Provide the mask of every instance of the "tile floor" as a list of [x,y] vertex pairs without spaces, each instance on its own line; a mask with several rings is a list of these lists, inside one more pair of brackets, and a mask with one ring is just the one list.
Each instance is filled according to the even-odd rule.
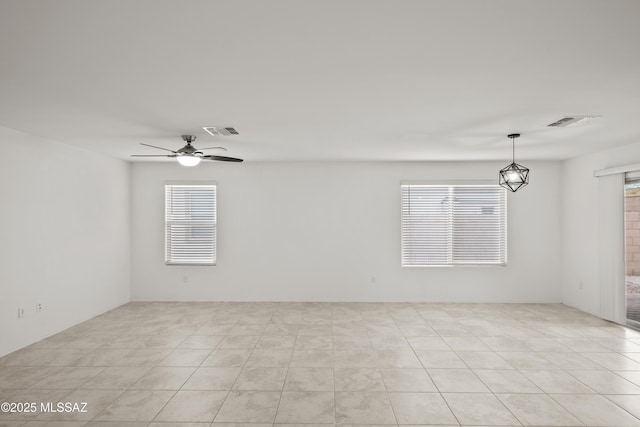
[[[558,304],[320,303],[151,303],[130,303],[0,359],[0,402],[37,403],[35,413],[0,413],[0,426],[154,426],[218,426],[342,425],[539,426],[640,426],[640,333]],[[42,402],[87,402],[86,412],[48,412],[39,407]]]

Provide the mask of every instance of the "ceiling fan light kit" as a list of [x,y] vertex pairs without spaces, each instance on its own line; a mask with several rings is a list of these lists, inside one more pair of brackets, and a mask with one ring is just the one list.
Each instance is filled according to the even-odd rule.
[[201,162],[201,158],[199,156],[195,155],[187,154],[183,154],[185,155],[179,155],[177,158],[178,163],[183,166],[190,167],[196,166],[197,165]]
[[499,175],[499,185],[513,192],[515,192],[529,183],[529,169],[515,162],[515,139],[521,136],[516,133],[507,136],[512,140],[513,159],[511,164],[500,170]]
[[202,150],[215,149],[227,150],[223,147],[210,147],[202,149],[196,149],[191,143],[195,141],[196,137],[192,135],[182,135],[182,138],[186,145],[176,151],[165,148],[143,143],[140,144],[142,145],[171,152],[173,154],[163,155],[132,155],[132,157],[164,157],[175,158],[181,166],[192,167],[198,165],[203,160],[210,160],[230,162],[242,162],[244,159],[223,156],[211,155],[204,155]]

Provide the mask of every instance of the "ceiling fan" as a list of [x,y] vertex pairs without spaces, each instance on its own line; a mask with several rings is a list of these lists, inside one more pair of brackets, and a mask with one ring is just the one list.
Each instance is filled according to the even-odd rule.
[[223,147],[211,147],[200,149],[195,148],[192,144],[195,140],[197,136],[189,135],[182,135],[182,139],[186,142],[185,146],[175,151],[165,148],[143,143],[139,144],[146,146],[171,152],[173,154],[165,155],[132,155],[132,157],[165,157],[176,158],[179,163],[184,166],[195,166],[200,163],[201,159],[230,162],[242,162],[244,159],[223,156],[211,155],[204,155],[203,150],[218,149],[227,150]]

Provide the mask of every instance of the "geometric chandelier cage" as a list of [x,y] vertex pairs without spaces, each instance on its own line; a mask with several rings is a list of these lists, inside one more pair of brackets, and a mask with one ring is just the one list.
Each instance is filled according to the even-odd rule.
[[515,192],[522,187],[526,186],[529,182],[529,169],[515,162],[515,138],[520,137],[520,134],[511,134],[507,136],[512,139],[513,153],[513,160],[511,164],[499,171],[499,185],[513,192]]

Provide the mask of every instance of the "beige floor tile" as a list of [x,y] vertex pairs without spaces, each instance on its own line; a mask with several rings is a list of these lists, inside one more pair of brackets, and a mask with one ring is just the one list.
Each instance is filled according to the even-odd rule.
[[428,373],[438,389],[441,393],[450,392],[490,392],[471,369],[427,369]]
[[22,425],[25,427],[83,427],[88,423],[85,421],[51,421],[49,420],[45,421],[41,421],[33,420]]
[[[419,422],[424,415],[421,404],[436,412],[441,403],[429,405],[424,402],[442,391],[463,424],[488,423],[491,417],[503,424],[519,424],[508,416],[488,391],[494,392],[523,423],[543,425],[599,424],[632,425],[636,421],[623,414],[638,415],[640,388],[640,333],[558,304],[364,303],[243,303],[147,302],[125,305],[0,359],[0,400],[64,401],[65,397],[92,399],[95,411],[105,408],[91,424],[103,427],[145,427],[164,407],[163,416],[154,421],[155,427],[209,427],[216,404],[194,396],[228,395],[228,404],[221,420],[215,419],[214,427],[267,427],[248,423],[262,422],[270,425],[278,419],[281,427],[317,427],[313,418],[321,417],[325,426],[356,424],[360,427],[369,424],[393,425],[404,421]],[[0,423],[33,423],[56,426],[58,422],[83,424],[91,417],[67,418],[67,414],[49,414],[45,420],[42,414],[0,414]],[[335,421],[319,408],[335,392]],[[388,393],[394,395],[394,406],[404,408],[394,415]],[[178,389],[181,393],[166,406]],[[227,415],[234,420],[221,422]]]
[[609,371],[572,371],[569,373],[598,393],[603,394],[635,394],[640,395],[640,386],[631,383],[621,376]]
[[295,344],[295,350],[333,350],[333,340],[332,336],[322,335],[298,335]]
[[560,353],[565,352],[572,352],[573,350],[566,346],[561,344],[557,341],[551,338],[526,338],[522,341],[530,348],[536,352],[556,352]]
[[148,349],[174,349],[178,347],[188,336],[182,335],[165,335],[164,333],[161,335],[154,335],[148,336],[144,338],[141,344],[141,348]]
[[612,371],[616,374],[622,377],[636,385],[640,386],[640,371]]
[[281,392],[255,391],[231,391],[214,419],[215,423],[223,422],[226,423],[232,422],[249,423],[273,423],[281,396]]
[[333,351],[321,350],[294,350],[290,362],[290,367],[333,367],[334,364]]
[[584,356],[607,369],[625,371],[640,371],[640,363],[622,355],[617,353],[583,353]]
[[375,368],[334,368],[335,386],[335,391],[383,391],[386,389],[379,369]]
[[293,350],[268,350],[254,349],[246,363],[246,366],[251,367],[287,367],[289,364]]
[[233,349],[231,350],[215,350],[202,362],[201,366],[230,367],[243,367],[251,354],[251,350],[241,349]]
[[32,346],[13,352],[0,358],[0,367],[5,366],[31,366],[32,362],[46,355],[50,350],[46,348],[35,348]]
[[110,349],[98,348],[100,349],[94,350],[81,358],[76,362],[76,366],[92,366],[105,367],[112,366],[133,350],[131,349]]
[[370,339],[368,335],[364,334],[365,335],[335,335],[332,337],[333,341],[333,348],[342,349],[372,349],[372,345]]
[[350,350],[334,350],[333,355],[333,363],[336,368],[357,367],[363,368],[368,367],[372,368],[377,366],[377,361],[373,350],[361,349],[352,349]]
[[415,352],[420,361],[425,368],[467,368],[467,366],[458,355],[458,354],[452,351],[432,350],[419,350]]
[[301,324],[298,333],[299,336],[303,335],[304,336],[312,335],[321,336],[331,336],[333,332],[333,328],[330,324],[326,324],[325,325],[323,321],[321,324]]
[[289,367],[284,387],[284,390],[291,391],[334,391],[334,373],[332,368],[293,368]]
[[591,426],[608,426],[613,427],[640,426],[640,420],[602,396],[592,395],[564,394],[566,395],[552,395],[553,400],[554,399],[586,425]]
[[23,389],[29,387],[61,369],[60,367],[35,367],[8,366],[0,368],[0,387],[4,389]]
[[137,349],[129,353],[117,361],[113,366],[154,366],[167,356],[172,351],[169,349]]
[[283,388],[287,370],[286,368],[278,368],[248,367],[241,372],[233,387],[234,390],[253,390],[276,391],[281,391]]
[[510,425],[518,425],[518,421],[508,409],[493,394],[473,393],[453,393],[442,395],[459,422],[463,425]]
[[176,349],[170,353],[157,364],[157,366],[184,367],[196,367],[201,365],[211,352],[210,350],[200,350],[180,349]]
[[[272,427],[276,424],[266,423],[234,423],[214,422],[210,427]],[[287,424],[282,427],[295,427],[291,424]],[[314,427],[314,425],[306,424],[305,423],[304,427]],[[148,427],[164,427],[164,425],[160,426],[150,426]],[[326,425],[322,426],[326,427]]]
[[73,349],[62,348],[58,349],[53,349],[49,351],[43,356],[30,363],[33,366],[76,366],[77,363],[82,357],[91,352],[91,349]]
[[394,414],[389,398],[386,392],[335,392],[336,420],[336,424],[396,424],[396,420]]
[[479,339],[475,337],[446,337],[446,336],[442,338],[452,350],[457,351],[488,351],[491,349]]
[[606,352],[610,351],[606,346],[601,345],[594,341],[590,340],[587,338],[554,338],[554,340],[568,348],[572,349],[573,351],[580,352]]
[[196,370],[182,387],[182,390],[231,390],[232,387],[240,373],[241,369],[232,367],[201,367]]
[[287,336],[267,335],[262,335],[256,345],[256,349],[293,349],[296,342],[296,336],[294,335]]
[[370,339],[372,345],[374,349],[379,350],[403,350],[408,351],[412,349],[407,340],[404,336],[398,335],[382,335],[378,336],[371,336]]
[[195,422],[212,422],[225,399],[228,393],[223,391],[181,391],[177,392],[162,410],[153,420],[158,421]]
[[224,336],[236,325],[232,324],[220,324],[215,321],[209,321],[196,330],[195,335],[211,335]]
[[42,389],[74,389],[78,388],[104,370],[106,368],[98,367],[63,367],[40,381],[32,385],[31,388]]
[[334,392],[315,392],[305,391],[301,392],[295,391],[284,391],[280,400],[275,421],[278,423],[335,423],[335,415]]
[[419,326],[405,326],[400,328],[402,332],[405,337],[422,337],[437,336],[437,334],[431,327],[424,325]]
[[604,368],[579,353],[571,352],[540,352],[538,354],[551,362],[561,369],[569,371],[574,370],[604,370]]
[[[210,423],[206,422],[202,423],[196,422],[162,422],[153,422],[147,425],[145,423],[145,427],[210,427]],[[101,426],[96,426],[99,427]]]
[[137,390],[179,390],[195,370],[195,368],[189,367],[155,367],[146,372],[131,388]]
[[494,352],[478,351],[457,351],[457,354],[468,367],[474,369],[513,369],[511,365]]
[[300,326],[299,324],[291,323],[277,323],[267,325],[263,332],[263,336],[270,336],[274,335],[279,336],[297,336]]
[[438,337],[406,337],[407,340],[413,350],[432,350],[430,351],[441,350],[450,351],[451,349],[442,338]]
[[423,368],[422,364],[413,351],[383,350],[376,350],[375,354],[379,367],[384,368]]
[[533,383],[518,371],[514,370],[474,370],[474,372],[485,384],[493,393],[541,393],[543,392]]
[[438,391],[434,384],[424,369],[381,369],[382,374],[385,386],[388,391],[401,392],[436,392]]
[[457,425],[456,419],[442,397],[437,393],[390,393],[390,397],[396,419],[399,424],[410,424],[414,425],[421,424],[448,424]]
[[514,369],[533,370],[551,370],[559,368],[550,361],[542,356],[532,352],[496,352],[499,356],[510,364]]
[[583,424],[579,420],[548,396],[543,394],[501,394],[497,396],[501,401],[524,425],[543,426],[580,426]]
[[519,352],[523,351],[526,352],[531,350],[524,342],[516,338],[511,337],[499,336],[492,337],[482,337],[479,339],[494,351]]
[[131,350],[139,348],[143,345],[143,337],[134,335],[117,335],[115,336],[111,336],[110,340],[104,344],[98,349],[127,349]]
[[183,349],[213,350],[222,340],[225,336],[209,335],[192,335],[180,344],[178,348]]
[[160,411],[173,396],[175,392],[171,391],[133,390],[129,390],[124,393],[101,412],[96,418],[96,420],[114,421],[151,421]]
[[639,419],[640,419],[640,395],[606,395],[606,397],[617,405],[624,409],[632,415]]
[[260,336],[266,327],[266,324],[236,324],[228,333],[228,335],[233,336]]
[[557,370],[523,370],[519,371],[546,393],[562,393],[585,394],[595,393],[593,390],[563,371]]
[[217,349],[253,349],[256,345],[260,337],[255,335],[229,335],[224,338],[218,345]]
[[85,389],[126,389],[133,385],[138,380],[147,372],[152,368],[148,367],[110,367],[105,369],[96,376],[84,383],[80,388]]

